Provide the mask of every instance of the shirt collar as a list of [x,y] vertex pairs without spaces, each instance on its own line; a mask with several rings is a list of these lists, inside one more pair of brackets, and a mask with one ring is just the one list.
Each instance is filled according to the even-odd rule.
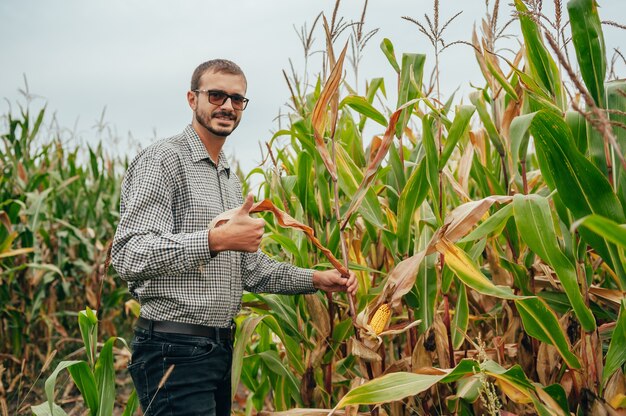
[[[191,152],[192,161],[195,163],[201,160],[208,159],[214,166],[216,162],[212,160],[208,152],[197,133],[190,124],[185,128],[184,133],[186,136]],[[222,149],[219,154],[219,161],[217,165],[218,170],[225,169],[229,175],[230,173],[230,167]]]

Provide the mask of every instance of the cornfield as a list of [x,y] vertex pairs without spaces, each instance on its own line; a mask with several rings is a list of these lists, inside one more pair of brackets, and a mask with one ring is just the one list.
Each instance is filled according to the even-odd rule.
[[[541,15],[541,2],[514,0],[514,21],[523,34],[519,51],[497,52],[503,28],[498,24],[499,2],[495,3],[470,41],[444,43],[442,35],[455,18],[440,23],[438,0],[432,16],[402,18],[432,43],[433,54],[397,53],[390,38],[380,42],[381,52],[398,78],[392,86],[380,78],[368,80],[362,96],[346,76],[348,61],[357,73],[359,58],[376,31],[365,32],[366,1],[360,23],[348,24],[337,17],[338,0],[330,18],[320,14],[308,32],[301,32],[306,55],[310,56],[313,30],[324,35],[324,63],[309,85],[307,76],[284,72],[290,104],[275,134],[264,144],[267,163],[248,174],[260,179],[256,209],[268,224],[263,251],[302,267],[352,269],[359,275],[358,296],[314,294],[290,296],[245,293],[234,348],[232,397],[240,414],[299,414],[626,415],[626,159],[626,80],[619,78],[607,56],[599,10],[593,0],[556,1],[554,19]],[[9,116],[3,139],[0,227],[1,412],[47,414],[133,414],[138,406],[124,367],[129,355],[126,344],[137,308],[107,262],[107,247],[117,223],[120,181],[127,161],[107,157],[101,147],[70,150],[57,138],[42,144],[37,141],[45,110],[33,117],[26,108],[18,120]],[[438,61],[449,46],[472,48],[484,79],[461,103],[440,96]],[[429,80],[425,73],[426,61],[435,59],[435,70]],[[383,132],[370,140],[365,133],[371,129]],[[398,101],[391,103],[386,97],[393,88]]]

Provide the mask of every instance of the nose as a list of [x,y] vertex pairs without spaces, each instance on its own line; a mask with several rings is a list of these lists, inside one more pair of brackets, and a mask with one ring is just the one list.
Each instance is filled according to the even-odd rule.
[[234,106],[233,108],[231,97],[226,97],[226,100],[220,107],[232,110],[234,111]]

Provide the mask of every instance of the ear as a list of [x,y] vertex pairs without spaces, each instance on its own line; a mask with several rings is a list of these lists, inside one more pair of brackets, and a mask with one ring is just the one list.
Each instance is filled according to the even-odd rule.
[[187,94],[187,98],[190,109],[191,108],[194,112],[197,108],[197,104],[198,96],[195,92],[191,91],[188,91]]

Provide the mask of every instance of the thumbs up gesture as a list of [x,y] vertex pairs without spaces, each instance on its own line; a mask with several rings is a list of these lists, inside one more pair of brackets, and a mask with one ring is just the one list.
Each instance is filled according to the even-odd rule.
[[250,192],[247,196],[242,206],[235,210],[234,214],[227,222],[223,223],[210,230],[209,235],[209,247],[212,252],[217,252],[230,250],[234,251],[249,252],[257,252],[264,232],[265,222],[263,219],[255,218],[250,217],[250,210],[254,202],[253,196]]

